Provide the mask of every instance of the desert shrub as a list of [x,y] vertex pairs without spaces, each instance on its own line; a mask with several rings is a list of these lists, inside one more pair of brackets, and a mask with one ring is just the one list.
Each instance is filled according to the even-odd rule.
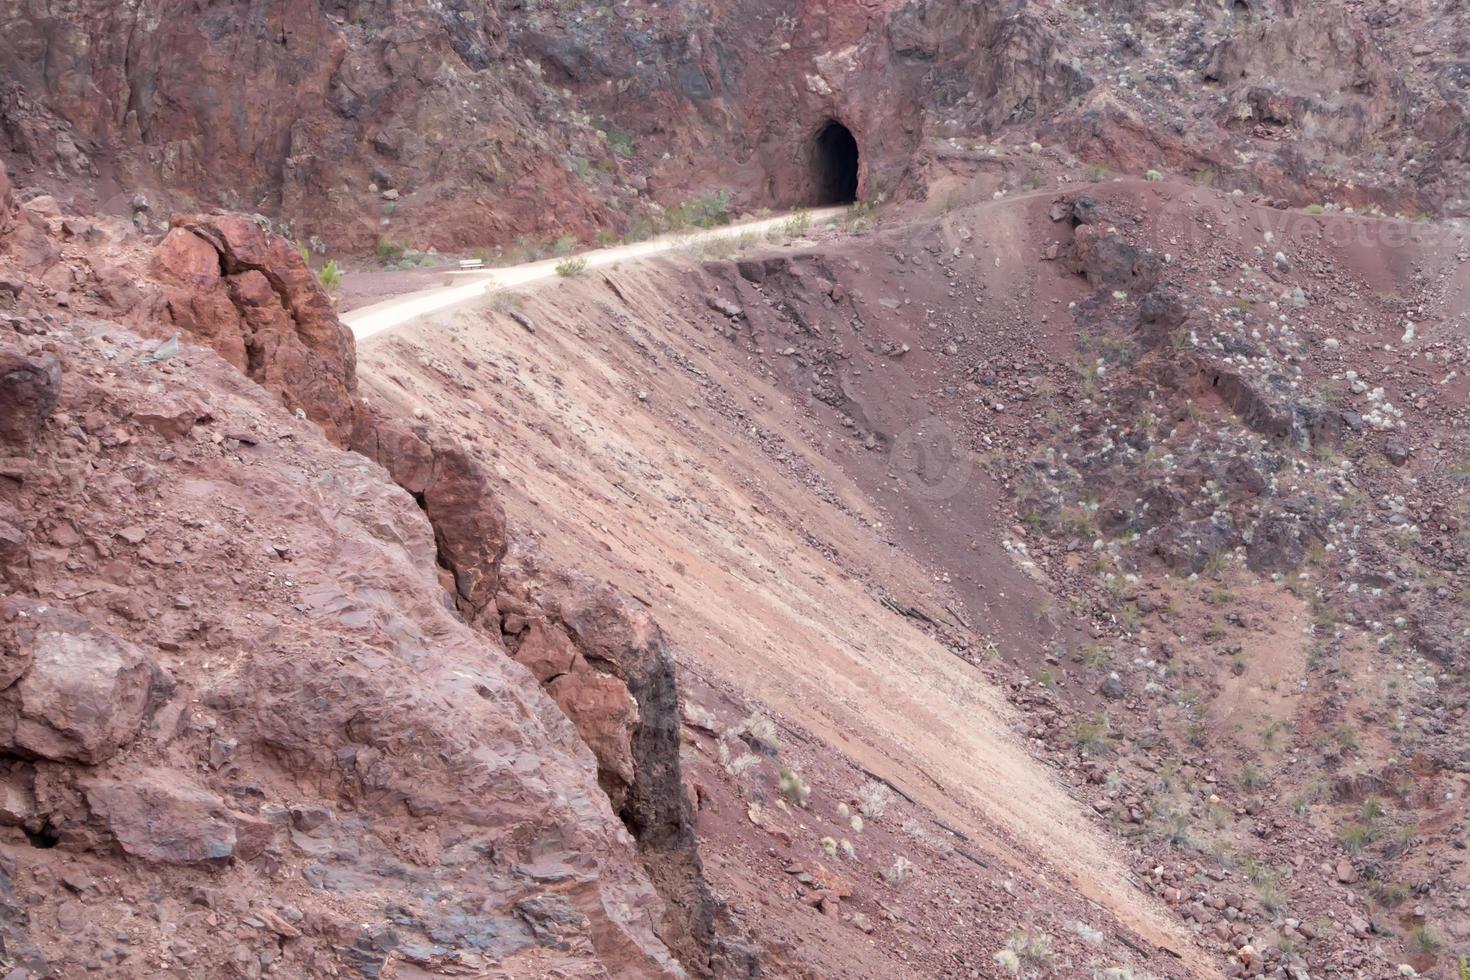
[[376,255],[385,261],[395,261],[403,257],[406,250],[405,246],[384,236],[379,238],[376,245]]
[[585,270],[587,263],[585,258],[579,257],[571,257],[562,260],[556,264],[555,269],[557,275],[563,277],[573,277],[579,275]]
[[318,276],[323,287],[330,292],[338,288],[341,284],[342,274],[336,259],[327,261],[319,271]]
[[1377,835],[1375,829],[1369,825],[1361,823],[1352,823],[1342,829],[1338,834],[1339,842],[1349,854],[1357,855],[1369,844],[1373,842]]
[[895,887],[908,877],[914,867],[903,855],[897,855],[891,867],[880,870],[881,875],[890,887]]
[[858,810],[869,819],[877,820],[883,816],[891,799],[891,794],[886,785],[876,781],[869,781],[860,789],[859,794]]
[[1155,169],[1151,169],[1146,172],[1145,177],[1146,180],[1152,182],[1160,182],[1164,179],[1164,175],[1159,171]]
[[679,231],[691,228],[709,228],[730,224],[731,216],[728,209],[731,195],[728,190],[720,189],[681,203],[667,210],[664,217],[665,229],[671,231]]
[[1052,939],[1047,933],[1038,931],[1034,933],[1020,931],[1012,934],[1006,946],[1024,966],[1038,968],[1050,962],[1053,958]]
[[1073,746],[1091,756],[1099,756],[1111,750],[1108,719],[1104,716],[1097,716],[1092,718],[1080,718],[1072,725],[1071,734]]
[[625,157],[632,155],[636,146],[634,138],[631,134],[610,127],[606,130],[608,146],[615,155]]
[[798,806],[805,807],[812,791],[798,771],[784,767],[778,773],[778,787],[781,794],[790,802]]

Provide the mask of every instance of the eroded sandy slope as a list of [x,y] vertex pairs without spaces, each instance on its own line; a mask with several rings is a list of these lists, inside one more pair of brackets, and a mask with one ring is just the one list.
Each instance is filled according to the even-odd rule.
[[[572,561],[646,601],[676,643],[683,662],[730,684],[909,793],[1005,864],[1007,872],[1049,890],[1079,889],[1146,941],[1189,953],[1189,942],[1130,887],[1118,856],[1054,779],[1023,752],[1003,700],[978,671],[879,601],[881,595],[941,609],[933,575],[890,544],[872,500],[851,477],[810,447],[845,437],[827,431],[710,324],[724,317],[705,308],[711,284],[680,268],[682,259],[643,267],[623,267],[493,302],[513,305],[535,325],[534,333],[490,305],[460,308],[363,343],[359,370],[370,399],[453,430],[492,459],[513,522],[539,529],[539,547],[556,561]],[[1024,607],[1040,596],[987,535],[997,557],[988,579],[998,605]]]

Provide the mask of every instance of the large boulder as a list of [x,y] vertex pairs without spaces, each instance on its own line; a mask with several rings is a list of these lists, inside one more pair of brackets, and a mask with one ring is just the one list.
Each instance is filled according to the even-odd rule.
[[1074,272],[1085,276],[1095,289],[1115,290],[1143,294],[1154,287],[1162,265],[1157,256],[1127,244],[1116,231],[1094,224],[1081,224],[1076,229],[1068,256],[1068,267]]
[[40,430],[55,408],[60,392],[62,374],[60,361],[50,353],[29,355],[9,345],[0,345],[0,447],[11,447],[27,453]]
[[169,685],[167,674],[139,648],[65,610],[16,599],[0,605],[0,683],[7,685],[0,693],[0,748],[31,757],[93,765],[107,760],[132,741]]
[[165,286],[168,312],[173,321],[280,398],[283,403],[321,425],[331,442],[345,447],[352,431],[353,399],[356,388],[355,341],[297,247],[286,238],[268,232],[251,217],[237,214],[176,216],[154,259],[154,267]]
[[175,771],[159,769],[125,779],[100,779],[88,781],[84,787],[88,806],[125,853],[144,860],[170,864],[224,863],[234,856],[237,843],[236,819],[220,798],[191,784],[186,777]]

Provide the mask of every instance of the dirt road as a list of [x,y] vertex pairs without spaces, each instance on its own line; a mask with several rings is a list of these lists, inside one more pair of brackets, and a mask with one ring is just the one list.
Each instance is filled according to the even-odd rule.
[[[356,338],[361,340],[415,319],[474,299],[496,289],[521,286],[556,276],[556,267],[568,258],[577,257],[585,260],[586,268],[593,269],[728,237],[749,235],[760,236],[790,220],[791,214],[780,215],[689,233],[675,233],[644,241],[508,267],[449,273],[465,283],[423,290],[343,313],[341,318],[353,331]],[[825,222],[843,214],[842,206],[810,210],[807,214],[812,223]]]

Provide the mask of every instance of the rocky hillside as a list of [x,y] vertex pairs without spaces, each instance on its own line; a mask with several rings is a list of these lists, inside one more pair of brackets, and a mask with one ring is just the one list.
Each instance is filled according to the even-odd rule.
[[735,0],[705,5],[374,2],[252,3],[202,11],[179,0],[122,5],[96,0],[58,7],[29,0],[0,13],[0,152],[21,181],[56,193],[76,209],[165,221],[169,212],[219,207],[265,213],[319,253],[365,252],[382,239],[420,248],[526,247],[568,236],[647,234],[668,207],[723,189],[744,209],[811,203],[822,182],[812,163],[813,141],[828,120],[846,124],[862,151],[861,197],[923,195],[931,169],[976,141],[1056,141],[1090,163],[1138,173],[1155,166],[1217,175],[1299,204],[1335,199],[1408,213],[1460,213],[1469,128],[1457,42],[1466,14],[1451,3],[1397,4],[1389,12],[1282,4],[1089,6],[1052,2],[985,3],[915,0],[863,6]]
[[[947,0],[645,2],[20,0],[0,17],[0,976],[29,977],[825,977],[1463,979],[1470,968],[1470,738],[1470,363],[1466,10],[1447,2],[1189,5]],[[795,207],[711,238],[710,225]]]

